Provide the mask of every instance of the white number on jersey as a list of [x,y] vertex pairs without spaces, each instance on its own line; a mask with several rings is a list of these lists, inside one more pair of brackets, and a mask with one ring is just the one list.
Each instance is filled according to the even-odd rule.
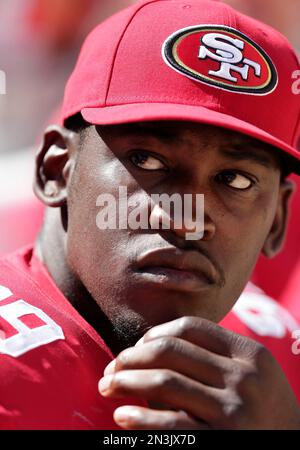
[[263,293],[257,292],[250,292],[244,291],[233,308],[234,313],[238,316],[240,320],[244,323],[253,331],[258,335],[263,336],[268,336],[276,338],[283,338],[286,334],[287,331],[292,332],[299,329],[299,325],[287,310],[274,300]]
[[[0,353],[16,357],[20,356],[30,350],[54,341],[65,338],[62,329],[45,313],[40,309],[20,299],[11,303],[1,306],[0,307],[0,316],[12,326],[17,332],[16,334],[5,339],[1,335],[0,342]],[[21,317],[29,314],[33,314],[44,322],[44,324],[35,328],[30,328],[20,320]],[[12,294],[10,290],[0,285],[0,300],[7,298]]]

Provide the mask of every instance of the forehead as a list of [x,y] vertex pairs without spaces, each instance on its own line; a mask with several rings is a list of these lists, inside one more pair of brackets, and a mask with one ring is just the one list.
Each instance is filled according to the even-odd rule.
[[165,121],[154,121],[136,122],[132,123],[101,127],[98,128],[115,134],[116,136],[123,137],[138,135],[148,137],[152,137],[167,141],[177,140],[178,142],[182,138],[197,137],[204,141],[209,139],[212,140],[222,139],[223,141],[246,142],[251,141],[251,138],[230,130],[205,124],[185,121]]

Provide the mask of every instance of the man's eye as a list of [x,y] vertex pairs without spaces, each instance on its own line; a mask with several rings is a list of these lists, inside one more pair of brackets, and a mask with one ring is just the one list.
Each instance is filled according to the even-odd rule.
[[135,165],[145,170],[153,171],[158,170],[167,170],[166,166],[163,162],[146,152],[134,152],[130,157],[131,162]]
[[217,175],[217,182],[225,184],[232,188],[240,190],[245,190],[249,188],[253,185],[253,181],[249,178],[246,176],[241,174],[234,171],[225,171]]

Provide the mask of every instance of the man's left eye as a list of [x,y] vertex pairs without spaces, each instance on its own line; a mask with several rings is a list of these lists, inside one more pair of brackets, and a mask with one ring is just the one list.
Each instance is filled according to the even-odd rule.
[[165,164],[157,158],[153,156],[146,152],[135,151],[130,157],[131,162],[136,166],[145,170],[151,171],[160,170],[166,170],[167,168]]
[[217,182],[225,184],[232,188],[239,190],[245,190],[251,187],[253,184],[252,180],[246,176],[236,172],[232,171],[225,171],[217,175]]

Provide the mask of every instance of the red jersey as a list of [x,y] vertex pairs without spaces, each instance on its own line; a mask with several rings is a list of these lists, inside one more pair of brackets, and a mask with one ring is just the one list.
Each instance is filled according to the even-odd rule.
[[[122,399],[114,400],[102,397],[98,391],[98,382],[103,374],[104,369],[114,356],[99,335],[79,314],[59,290],[40,261],[34,254],[31,248],[25,248],[0,260],[0,429],[119,429],[113,420],[113,412],[116,407],[127,404],[146,405],[143,401],[136,399]],[[287,311],[251,285],[238,301],[233,311],[223,320],[222,325],[236,332],[253,338],[263,343],[275,356],[285,372],[296,394],[300,400],[300,383],[298,375],[300,370],[300,355],[297,356],[297,341],[292,339],[292,333],[300,327]]]
[[102,397],[98,391],[98,383],[106,366],[114,357],[110,350],[98,334],[79,314],[57,288],[43,265],[33,253],[30,247],[3,258],[0,262],[0,429],[119,429],[112,418],[115,408],[124,404],[133,404],[146,405],[142,401],[130,399],[114,400]]

